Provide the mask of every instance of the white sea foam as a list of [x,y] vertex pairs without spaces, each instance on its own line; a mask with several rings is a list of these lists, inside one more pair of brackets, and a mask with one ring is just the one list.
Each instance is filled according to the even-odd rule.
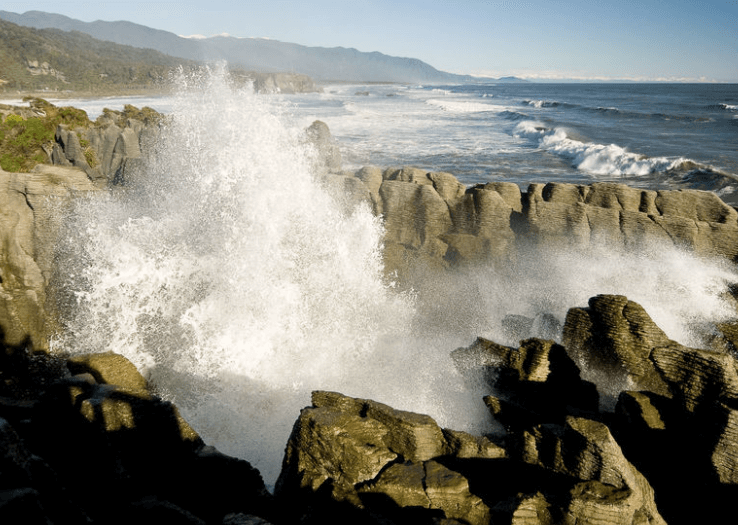
[[516,136],[537,140],[540,147],[570,160],[573,166],[582,171],[596,175],[643,175],[677,169],[684,164],[692,161],[683,157],[674,158],[664,157],[649,157],[628,151],[624,148],[614,144],[607,145],[592,143],[585,143],[570,138],[564,128],[547,129],[541,122],[525,121],[518,124],[512,133]]
[[452,113],[473,113],[495,111],[500,111],[504,108],[490,104],[471,101],[439,99],[429,99],[425,102],[432,106],[438,107],[445,111]]
[[146,373],[164,396],[177,402],[184,416],[207,441],[227,453],[246,458],[258,467],[269,484],[275,481],[291,426],[314,389],[328,389],[434,415],[445,426],[480,431],[488,419],[479,393],[471,394],[449,358],[449,343],[426,340],[416,344],[411,332],[416,304],[412,295],[397,292],[383,278],[381,260],[382,226],[365,205],[347,214],[309,173],[311,151],[301,138],[303,132],[281,117],[268,98],[234,90],[218,75],[199,79],[186,78],[187,87],[176,100],[172,121],[148,167],[125,189],[109,197],[80,200],[69,218],[67,240],[59,247],[58,294],[64,307],[66,332],[55,346],[73,352],[120,351]]
[[553,101],[539,100],[524,100],[523,103],[536,108],[553,107],[558,106],[558,102]]

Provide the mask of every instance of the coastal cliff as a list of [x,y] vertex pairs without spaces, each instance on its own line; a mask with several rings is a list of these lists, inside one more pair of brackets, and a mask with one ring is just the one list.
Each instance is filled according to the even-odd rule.
[[[156,113],[130,107],[121,112],[106,111],[96,124],[80,128],[59,122],[46,148],[48,158],[27,172],[0,171],[0,321],[4,350],[0,355],[0,516],[2,523],[242,523],[485,524],[670,524],[720,521],[738,493],[738,378],[735,358],[738,339],[735,321],[716,323],[706,348],[689,348],[670,339],[641,305],[621,295],[596,295],[585,305],[572,305],[552,341],[517,327],[519,344],[508,346],[481,337],[468,346],[448,350],[457,370],[487,391],[483,401],[499,430],[483,436],[442,427],[429,416],[326,390],[317,390],[294,424],[274,494],[268,492],[259,473],[246,461],[229,457],[206,445],[171,402],[165,401],[127,359],[113,353],[66,356],[48,351],[58,305],[47,298],[53,291],[54,246],[65,208],[72,198],[103,198],[126,189],[153,143],[162,120]],[[348,210],[357,205],[369,206],[384,224],[384,258],[387,275],[406,288],[481,264],[510,265],[542,246],[574,251],[606,246],[610,251],[667,245],[734,264],[738,255],[738,213],[712,193],[692,190],[650,191],[614,184],[534,184],[523,191],[515,184],[495,183],[466,187],[451,174],[408,168],[342,170],[339,150],[326,125],[318,121],[305,131],[304,141],[313,148],[312,171]]]

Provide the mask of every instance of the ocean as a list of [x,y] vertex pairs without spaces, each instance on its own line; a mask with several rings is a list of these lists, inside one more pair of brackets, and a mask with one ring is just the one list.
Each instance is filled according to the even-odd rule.
[[[280,109],[306,126],[316,119],[325,121],[340,145],[346,169],[357,169],[365,165],[390,166],[412,166],[451,173],[468,185],[497,181],[513,181],[525,189],[529,183],[557,181],[584,184],[600,181],[617,182],[650,189],[698,189],[714,191],[730,204],[738,204],[738,84],[600,84],[488,83],[463,85],[431,86],[385,84],[325,86],[323,94],[272,95]],[[125,103],[150,106],[164,112],[172,111],[172,98],[132,98],[64,101],[87,110],[93,120],[104,108],[121,109]]]
[[[714,191],[730,204],[738,204],[738,84],[606,84],[486,83],[461,85],[435,86],[387,84],[337,84],[325,86],[323,94],[271,95],[277,112],[286,113],[306,126],[316,119],[326,122],[340,145],[346,169],[357,169],[363,166],[413,166],[435,171],[450,172],[467,185],[497,181],[512,181],[525,189],[529,183],[557,181],[584,184],[601,181],[618,182],[650,189],[698,189]],[[97,98],[50,101],[84,108],[93,120],[106,108],[122,109],[124,105],[149,106],[166,113],[173,109],[172,97]]]
[[[737,86],[487,84],[458,86],[332,85],[319,94],[265,96],[231,88],[220,73],[182,80],[180,92],[174,97],[65,101],[87,110],[92,118],[105,106],[120,110],[124,103],[152,106],[173,116],[144,169],[124,191],[78,199],[62,223],[53,280],[64,329],[53,341],[53,348],[75,353],[117,351],[133,361],[162,396],[173,401],[206,442],[256,465],[270,487],[277,479],[286,442],[300,409],[310,404],[310,391],[321,389],[384,402],[396,408],[429,414],[445,427],[477,433],[495,430],[481,396],[491,393],[484,382],[472,380],[455,368],[449,353],[481,336],[514,346],[502,326],[505,315],[552,315],[561,323],[570,307],[586,305],[588,298],[600,293],[620,293],[640,303],[669,337],[686,345],[701,346],[713,322],[736,317],[724,293],[738,278],[734,264],[700,258],[675,248],[654,247],[639,253],[609,249],[534,253],[511,268],[485,264],[463,274],[428,278],[421,289],[405,290],[382,273],[382,222],[365,205],[346,211],[311,174],[310,148],[303,141],[304,128],[318,118],[326,122],[339,143],[346,168],[412,166],[453,173],[466,185],[502,180],[519,183],[619,181],[646,187],[698,187],[732,198],[738,166]],[[611,397],[628,385],[607,385]]]
[[729,202],[736,203],[738,186],[738,85],[710,84],[518,84],[438,86],[329,86],[322,95],[298,96],[298,112],[325,120],[343,148],[344,158],[351,168],[371,163],[381,166],[415,165],[426,169],[453,173],[466,184],[502,181],[517,182],[524,190],[529,183],[556,181],[586,184],[599,181],[620,182],[635,186],[656,189],[693,188],[714,191]]

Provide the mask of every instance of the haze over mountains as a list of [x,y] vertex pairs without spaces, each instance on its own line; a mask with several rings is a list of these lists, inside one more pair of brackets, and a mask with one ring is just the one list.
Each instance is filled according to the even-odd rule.
[[254,71],[274,72],[278,71],[305,74],[317,80],[330,81],[447,83],[461,83],[480,79],[469,76],[443,72],[418,59],[393,57],[377,52],[361,52],[355,49],[339,47],[333,48],[312,47],[260,38],[239,38],[227,36],[218,36],[207,38],[184,38],[173,33],[123,21],[111,22],[102,21],[84,22],[61,15],[37,11],[30,11],[22,14],[0,11],[0,18],[19,25],[40,29],[54,28],[66,31],[79,31],[98,39],[141,48],[148,48],[179,58],[202,61],[225,60],[231,65]]

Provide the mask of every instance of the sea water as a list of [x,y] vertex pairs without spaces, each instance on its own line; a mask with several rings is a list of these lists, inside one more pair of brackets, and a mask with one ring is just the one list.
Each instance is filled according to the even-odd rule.
[[[125,186],[103,197],[79,198],[69,214],[57,252],[54,286],[64,329],[54,342],[56,348],[74,353],[118,351],[135,363],[163,397],[172,400],[206,442],[256,465],[270,486],[276,481],[288,435],[300,409],[310,404],[310,391],[324,388],[431,415],[443,426],[478,433],[493,429],[481,398],[490,388],[456,370],[449,352],[481,335],[505,344],[516,344],[504,330],[503,318],[511,313],[533,318],[546,312],[562,323],[569,307],[585,306],[588,298],[599,293],[621,293],[642,304],[669,336],[685,344],[703,345],[713,323],[735,315],[723,297],[728,284],[738,279],[733,266],[658,245],[634,254],[594,247],[583,252],[531,252],[504,269],[484,264],[460,274],[430,279],[409,291],[385,275],[381,264],[383,223],[364,205],[348,210],[310,173],[316,153],[304,140],[304,128],[317,117],[327,122],[338,139],[346,164],[413,165],[456,172],[467,184],[511,178],[515,165],[520,178],[531,177],[538,157],[543,177],[557,172],[559,180],[595,180],[602,175],[583,171],[575,162],[593,155],[617,159],[620,150],[593,153],[576,149],[607,142],[589,142],[545,111],[577,102],[507,95],[488,86],[475,91],[469,87],[336,86],[323,93],[286,98],[255,95],[250,89],[234,88],[222,72],[181,78],[178,94],[167,101],[171,118],[145,167]],[[702,158],[700,152],[660,151],[636,161],[652,161],[653,169],[642,177],[662,180],[676,169],[661,164],[687,158],[700,170],[731,171],[731,156]],[[726,108],[704,110],[730,130],[730,95],[720,94]]]

